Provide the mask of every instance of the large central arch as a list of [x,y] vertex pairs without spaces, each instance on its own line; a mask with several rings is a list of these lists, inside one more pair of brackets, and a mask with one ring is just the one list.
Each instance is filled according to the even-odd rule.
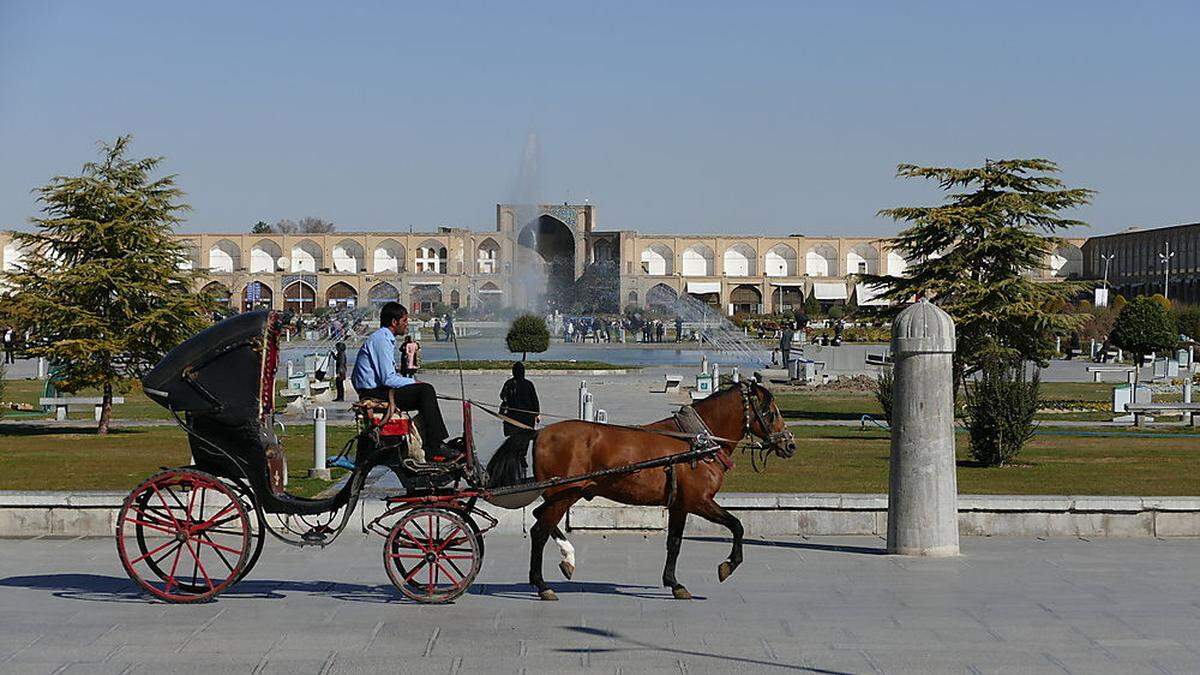
[[523,287],[530,306],[540,305],[539,296],[548,305],[565,309],[572,303],[574,295],[575,267],[575,238],[570,228],[560,220],[550,215],[543,215],[523,226],[518,236],[517,282]]

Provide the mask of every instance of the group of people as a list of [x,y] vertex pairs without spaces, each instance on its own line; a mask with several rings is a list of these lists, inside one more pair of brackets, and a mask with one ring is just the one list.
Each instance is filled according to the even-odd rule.
[[624,328],[618,320],[606,321],[592,317],[571,318],[564,316],[561,319],[560,331],[564,341],[568,343],[582,343],[588,341],[610,343],[620,339]]
[[[460,448],[447,441],[449,435],[440,411],[435,390],[432,384],[415,380],[420,345],[408,334],[408,310],[400,303],[390,302],[381,308],[380,328],[368,336],[358,351],[351,375],[351,381],[361,399],[389,400],[389,392],[398,409],[418,412],[417,422],[426,451],[426,456],[434,461],[453,461],[462,454]],[[512,376],[504,385],[500,393],[505,435],[511,437],[526,433],[537,424],[540,406],[535,387],[525,376],[524,365],[518,362],[513,365]],[[337,343],[335,367],[340,379],[344,379],[346,367],[344,343]],[[398,351],[396,341],[399,335],[406,336]],[[401,354],[399,369],[396,363],[397,351]],[[338,393],[340,399],[344,390],[339,382]]]
[[454,324],[453,317],[448,314],[443,317],[434,317],[432,324],[432,328],[435,342],[439,342],[444,341],[448,342],[454,339]]

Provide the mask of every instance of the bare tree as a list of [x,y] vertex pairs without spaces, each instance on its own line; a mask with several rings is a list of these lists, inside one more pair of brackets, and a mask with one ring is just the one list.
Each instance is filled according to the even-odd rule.
[[335,227],[332,222],[316,217],[309,216],[301,219],[298,224],[300,233],[311,234],[325,234],[335,232]]

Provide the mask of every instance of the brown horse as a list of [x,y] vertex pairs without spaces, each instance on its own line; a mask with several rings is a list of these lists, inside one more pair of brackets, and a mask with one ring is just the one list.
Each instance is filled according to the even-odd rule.
[[[557,525],[576,500],[601,496],[624,504],[668,506],[667,555],[662,580],[677,599],[690,599],[691,595],[675,578],[676,563],[688,514],[694,514],[730,529],[733,539],[731,555],[718,568],[719,581],[723,582],[742,562],[743,527],[737,518],[715,502],[715,496],[722,486],[734,446],[749,434],[763,440],[763,447],[786,459],[795,453],[795,444],[769,390],[753,382],[725,388],[692,406],[715,438],[721,439],[721,451],[714,457],[692,463],[675,464],[670,470],[659,468],[563,485],[544,491],[544,503],[533,512],[537,520],[531,531],[530,581],[543,600],[557,600],[555,592],[546,584],[542,574],[542,556],[546,542],[552,535],[565,556],[561,569],[568,580],[574,570],[573,552]],[[673,417],[638,428],[574,421],[559,422],[538,431],[533,451],[536,480],[587,473],[688,451],[691,446],[689,440],[658,433],[654,430],[680,431]]]

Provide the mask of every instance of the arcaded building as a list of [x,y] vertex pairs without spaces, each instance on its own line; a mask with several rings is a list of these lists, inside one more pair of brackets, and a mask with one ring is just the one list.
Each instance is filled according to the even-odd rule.
[[1082,247],[1086,268],[1090,273],[1090,277],[1108,282],[1112,293],[1128,297],[1165,293],[1170,299],[1188,303],[1200,303],[1200,222],[1150,229],[1132,228],[1120,233],[1089,238]]
[[[437,303],[455,307],[503,306],[536,307],[544,300],[567,298],[589,268],[617,276],[610,280],[616,306],[672,305],[677,298],[687,294],[728,314],[790,310],[811,296],[826,305],[853,302],[862,306],[878,303],[870,289],[857,282],[859,273],[903,275],[908,262],[886,237],[762,236],[751,234],[673,235],[599,229],[597,207],[589,204],[549,204],[526,206],[499,204],[493,232],[444,227],[432,232],[375,231],[280,235],[224,232],[179,235],[188,253],[184,266],[204,270],[202,287],[239,310],[267,307],[311,313],[318,307],[347,308],[401,301],[418,311],[430,311]],[[1082,240],[1072,240],[1052,254],[1041,274],[1048,279],[1085,276]],[[21,254],[8,233],[0,233],[4,270],[19,266]]]

